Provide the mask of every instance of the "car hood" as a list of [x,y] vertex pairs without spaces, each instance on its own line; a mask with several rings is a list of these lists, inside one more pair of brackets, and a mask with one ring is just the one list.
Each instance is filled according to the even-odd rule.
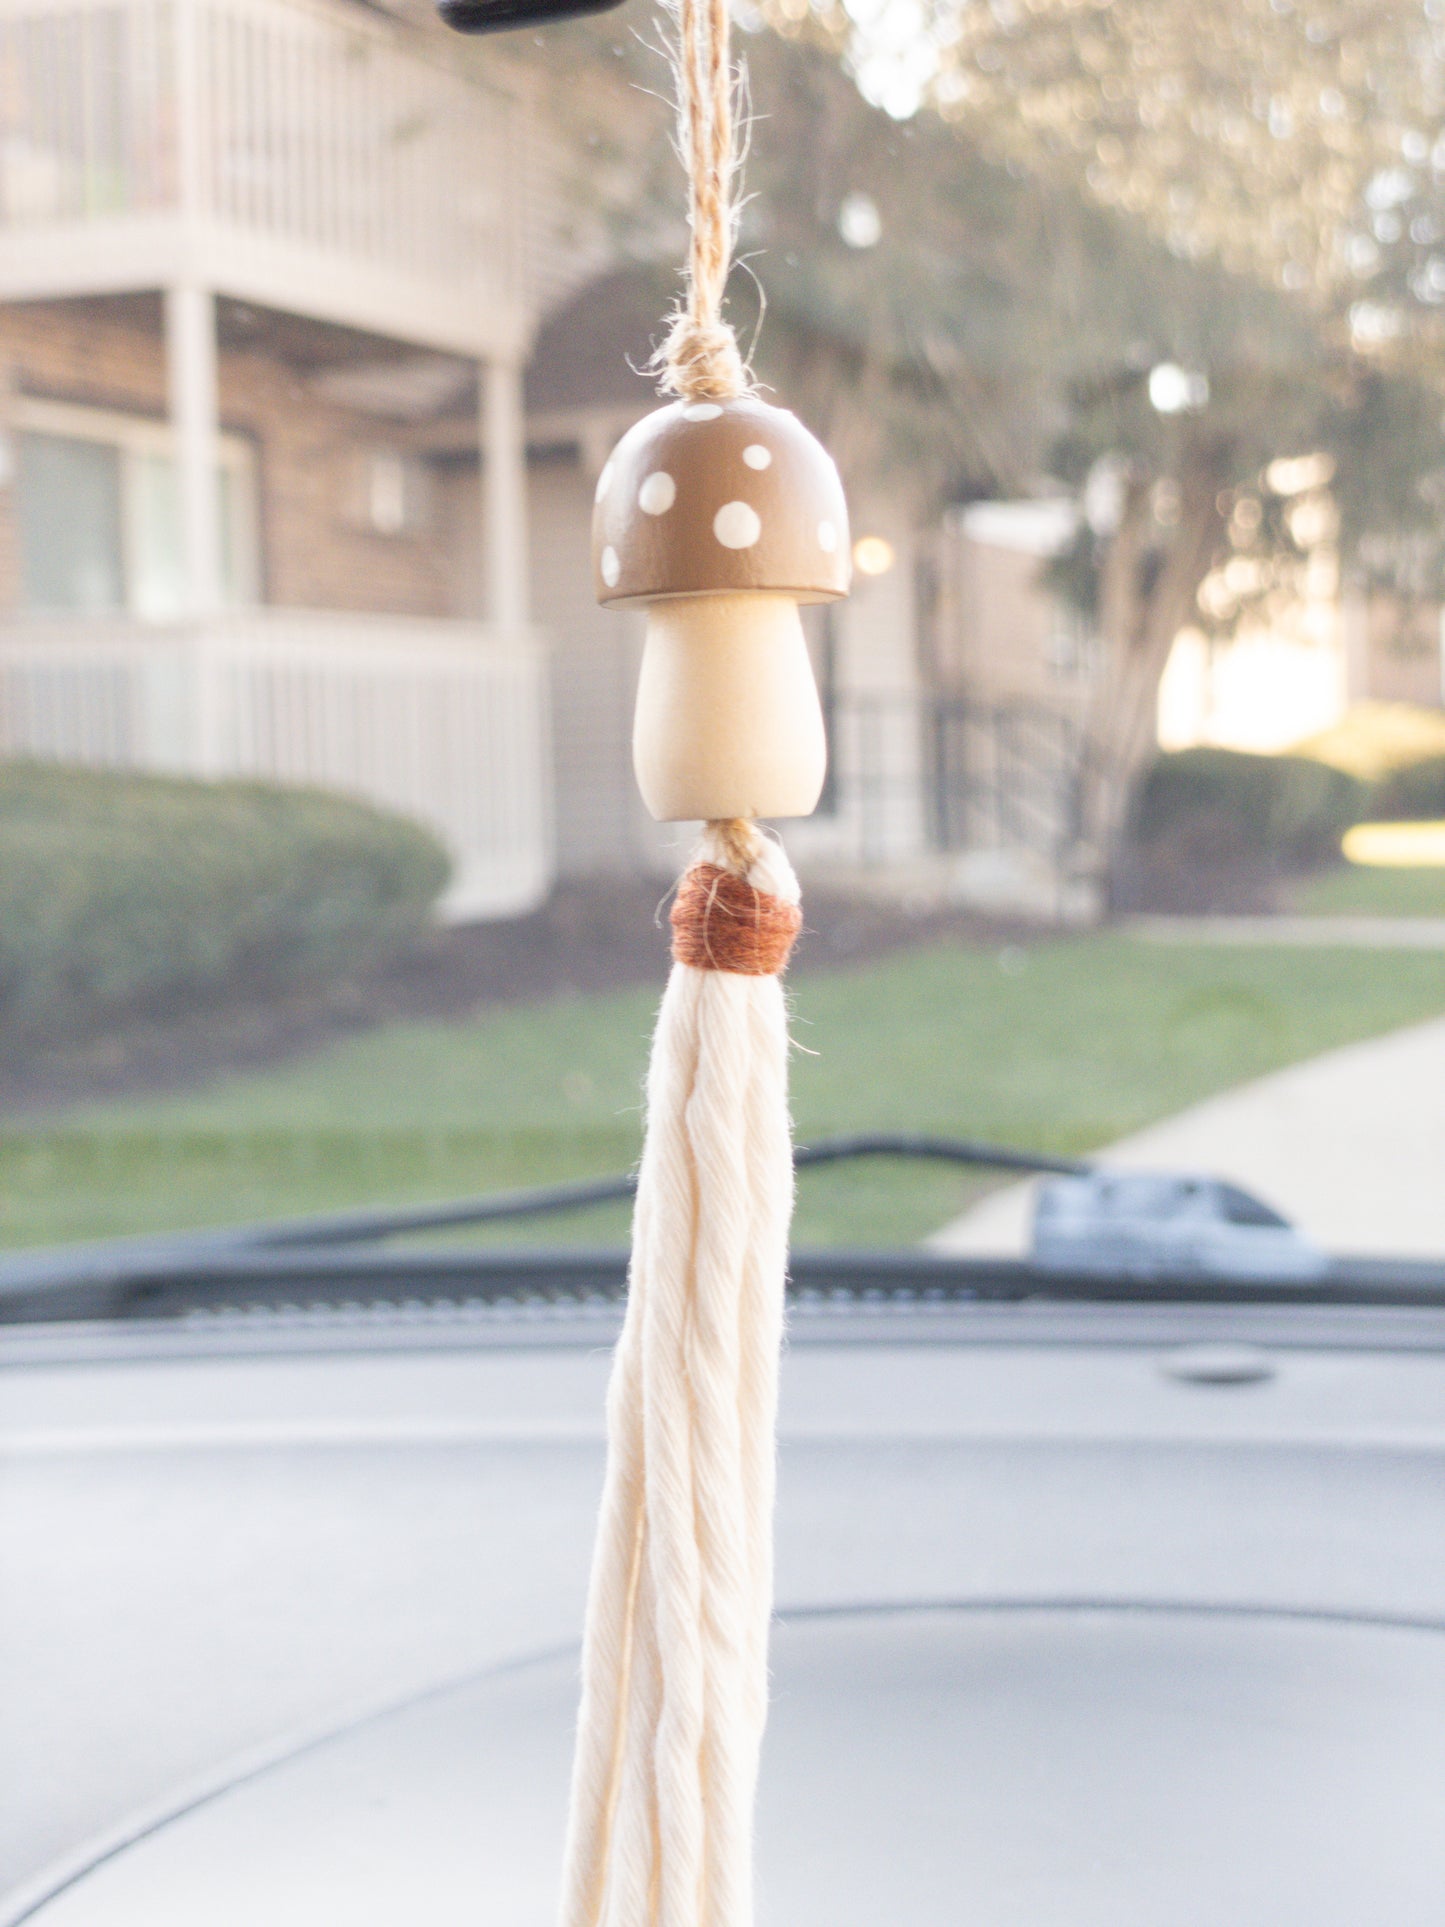
[[[1311,1927],[1438,1926],[1445,1846],[1438,1819],[1445,1793],[1445,1635],[1439,1628],[1342,1616],[1057,1602],[841,1609],[787,1615],[775,1632],[775,1690],[760,1802],[759,1927],[956,1927],[967,1921],[1053,1927],[1191,1927],[1309,1920]],[[552,1927],[578,1669],[572,1649],[495,1670],[367,1720],[224,1789],[91,1868],[29,1916],[42,1927],[360,1927]]]

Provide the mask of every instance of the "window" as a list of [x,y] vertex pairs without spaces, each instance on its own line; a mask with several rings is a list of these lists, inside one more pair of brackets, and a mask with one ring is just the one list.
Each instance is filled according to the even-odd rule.
[[117,611],[124,606],[121,491],[119,451],[114,445],[55,435],[24,433],[20,436],[18,496],[24,599],[27,608],[95,614]]
[[344,519],[352,527],[391,537],[414,536],[426,532],[433,515],[433,478],[424,461],[415,455],[390,448],[357,450],[348,472]]
[[1099,641],[1090,617],[1062,596],[1055,596],[1052,601],[1044,654],[1049,673],[1057,679],[1092,680],[1097,672],[1100,655]]
[[[166,424],[102,411],[29,400],[18,403],[18,504],[23,605],[35,613],[122,614],[164,621],[184,613],[185,597],[181,504],[171,434]],[[223,435],[218,446],[220,580],[223,605],[238,606],[256,600],[257,560],[254,458],[243,438]]]

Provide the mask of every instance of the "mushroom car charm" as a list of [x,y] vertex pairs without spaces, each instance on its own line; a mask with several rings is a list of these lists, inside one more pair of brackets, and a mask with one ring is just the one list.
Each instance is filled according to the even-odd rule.
[[747,395],[723,401],[682,401],[663,407],[638,422],[620,441],[599,478],[593,527],[593,559],[598,599],[606,605],[645,605],[648,619],[634,728],[634,766],[644,801],[656,820],[795,817],[813,812],[827,771],[824,723],[797,606],[843,598],[850,584],[850,548],[846,504],[837,470],[823,447],[792,414]]

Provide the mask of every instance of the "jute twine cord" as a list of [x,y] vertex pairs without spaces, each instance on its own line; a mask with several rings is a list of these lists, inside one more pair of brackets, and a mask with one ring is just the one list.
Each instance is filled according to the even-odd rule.
[[747,391],[750,384],[734,334],[721,312],[737,229],[734,75],[729,61],[729,0],[676,0],[677,22],[674,63],[679,115],[678,144],[688,175],[689,252],[684,303],[673,319],[658,357],[663,389],[688,400],[727,400]]
[[562,1916],[564,1927],[748,1927],[753,1918],[752,1814],[767,1703],[767,1642],[771,1610],[777,1383],[793,1175],[787,1097],[787,1022],[779,975],[800,923],[797,882],[780,847],[743,822],[709,824],[673,909],[675,958],[657,1025],[647,1085],[647,1131],[639,1177],[627,1307],[608,1397],[609,1456],[588,1605]]

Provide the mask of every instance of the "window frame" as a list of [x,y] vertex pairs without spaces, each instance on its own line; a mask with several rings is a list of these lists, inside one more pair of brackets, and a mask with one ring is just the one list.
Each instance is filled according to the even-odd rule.
[[[147,617],[136,605],[137,585],[141,576],[141,539],[135,465],[142,458],[176,459],[176,437],[169,420],[110,408],[26,395],[13,398],[8,426],[14,439],[31,433],[116,447],[120,465],[120,567],[124,601],[111,619],[164,622],[176,617]],[[223,606],[237,608],[256,606],[260,598],[260,526],[257,454],[249,436],[224,430],[217,435],[217,469],[230,475],[227,534],[234,563],[234,595]],[[29,606],[21,577],[21,608],[29,617],[51,614]],[[18,448],[15,461],[16,487],[19,482]]]

